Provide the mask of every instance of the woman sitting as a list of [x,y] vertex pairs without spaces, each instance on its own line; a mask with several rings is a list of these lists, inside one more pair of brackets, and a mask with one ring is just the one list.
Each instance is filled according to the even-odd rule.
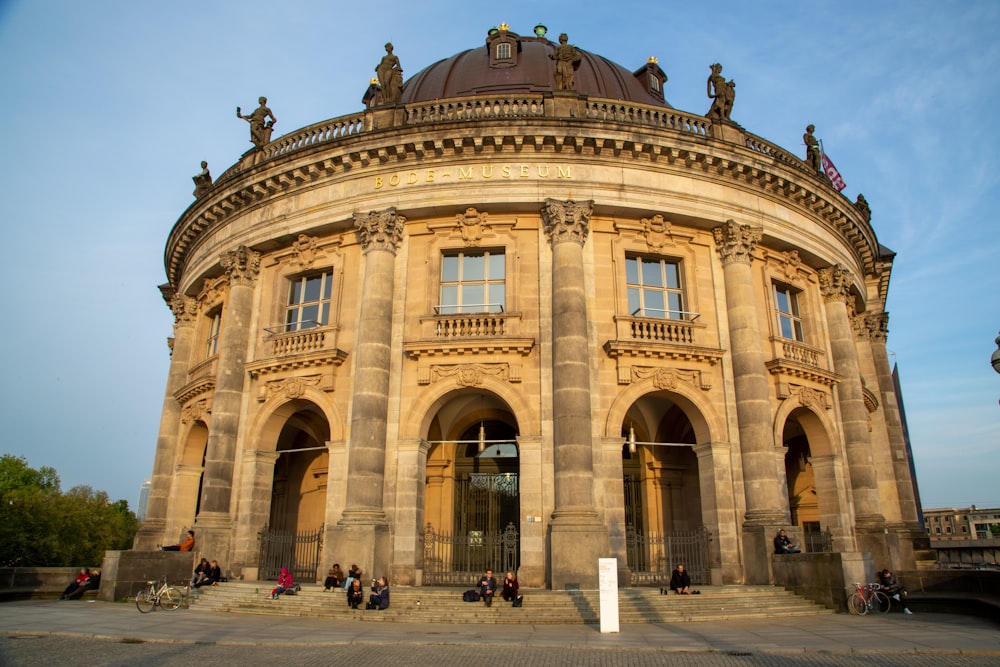
[[390,593],[386,577],[382,576],[377,581],[373,581],[371,588],[372,593],[369,598],[369,608],[383,610],[389,607],[390,597]]
[[516,576],[511,572],[507,572],[502,585],[502,597],[505,601],[512,602],[516,600],[518,596],[519,586]]
[[293,580],[292,576],[287,568],[282,568],[278,580],[277,586],[272,591],[270,595],[270,599],[275,599],[293,587]]
[[324,592],[328,592],[332,589],[341,588],[344,582],[344,578],[343,573],[338,562],[329,571],[324,583]]

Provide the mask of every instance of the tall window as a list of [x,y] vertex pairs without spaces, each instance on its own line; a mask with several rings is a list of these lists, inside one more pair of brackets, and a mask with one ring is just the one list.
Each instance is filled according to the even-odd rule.
[[214,356],[218,351],[218,347],[221,324],[221,307],[209,316],[209,325],[206,343],[206,357]]
[[641,317],[672,319],[685,319],[684,302],[680,276],[679,263],[673,260],[659,259],[637,256],[626,257],[626,276],[629,314]]
[[496,49],[496,58],[499,60],[505,60],[511,58],[511,43],[498,43]]
[[804,340],[801,318],[798,301],[797,292],[793,289],[775,284],[773,287],[774,291],[774,299],[779,336],[801,342]]
[[290,281],[289,290],[288,305],[286,309],[284,331],[289,332],[303,330],[327,325],[329,321],[329,316],[332,288],[332,273],[326,271],[321,273],[306,275]]
[[444,255],[442,264],[440,302],[438,310],[439,314],[478,313],[487,312],[503,313],[505,301],[505,256],[503,251],[482,251],[474,253],[462,252]]

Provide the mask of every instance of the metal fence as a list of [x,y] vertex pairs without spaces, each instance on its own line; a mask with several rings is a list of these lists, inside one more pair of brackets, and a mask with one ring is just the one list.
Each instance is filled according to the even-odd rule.
[[438,530],[429,524],[422,533],[424,558],[423,563],[423,580],[426,585],[474,585],[488,568],[500,573],[517,570],[519,563],[519,531],[512,522],[502,531],[492,532],[473,530],[459,534]]
[[323,525],[316,530],[296,533],[285,531],[272,531],[266,525],[258,534],[259,548],[259,577],[264,580],[277,578],[282,567],[288,568],[295,580],[310,581],[316,580],[322,548]]
[[709,544],[712,535],[703,527],[692,531],[678,531],[670,533],[652,533],[644,534],[631,528],[626,530],[626,550],[632,585],[663,585],[669,582],[671,572],[678,563],[684,564],[693,584],[710,585]]
[[804,536],[804,543],[805,551],[809,553],[833,553],[832,534],[828,529],[827,531],[807,533]]

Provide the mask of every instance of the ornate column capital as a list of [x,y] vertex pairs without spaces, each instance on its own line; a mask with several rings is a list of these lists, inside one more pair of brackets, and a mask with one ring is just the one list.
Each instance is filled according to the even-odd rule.
[[360,238],[364,255],[371,250],[387,250],[395,255],[402,238],[402,232],[407,218],[397,214],[395,206],[379,211],[371,211],[367,213],[354,213],[354,222]]
[[547,198],[541,210],[543,227],[551,246],[566,241],[572,241],[582,246],[586,240],[589,230],[589,220],[593,210],[594,200],[578,202],[571,200],[563,201]]
[[191,325],[195,320],[199,307],[198,300],[181,294],[174,294],[170,301],[170,306],[175,318],[175,326],[180,326]]
[[856,334],[858,338],[874,341],[885,342],[887,337],[888,329],[888,314],[883,312],[877,313],[864,313],[859,315],[854,318],[854,325]]
[[840,300],[849,305],[851,304],[850,290],[852,279],[852,274],[845,268],[839,264],[819,270],[818,275],[819,283],[822,296],[827,301]]
[[246,246],[242,245],[235,250],[225,252],[220,255],[220,261],[227,275],[232,286],[253,286],[259,273],[261,260],[259,253],[250,249]]
[[761,228],[754,228],[749,225],[739,224],[732,220],[728,220],[722,225],[713,229],[713,234],[721,260],[724,265],[736,262],[750,264],[752,260],[752,253],[757,243],[761,240],[762,232]]

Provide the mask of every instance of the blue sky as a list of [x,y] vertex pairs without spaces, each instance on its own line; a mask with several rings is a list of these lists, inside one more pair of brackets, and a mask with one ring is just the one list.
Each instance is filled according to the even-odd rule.
[[141,480],[150,475],[169,359],[166,343],[174,321],[156,289],[165,279],[161,254],[170,228],[192,200],[192,177],[204,158],[219,175],[249,147],[247,125],[235,117],[235,106],[252,109],[264,94],[278,119],[276,136],[327,118],[356,112],[387,40],[393,41],[407,78],[437,60],[482,43],[487,29],[504,21],[524,35],[539,21],[579,46],[635,70],[654,54],[669,77],[665,95],[676,108],[701,114],[709,108],[704,85],[710,63],[718,61],[738,84],[733,118],[749,131],[802,155],[802,129],[811,122],[846,181],[849,198],[865,193],[880,242],[898,253],[890,286],[890,350],[899,366],[924,506],[1000,506],[1000,378],[988,364],[1000,326],[1000,227],[997,221],[1000,71],[1000,1],[846,0],[835,3],[771,2],[578,2],[385,2],[372,5],[323,2],[188,2],[0,0],[0,83],[4,137],[0,177],[0,219],[7,249],[0,265],[0,356],[5,380],[0,387],[1,451],[57,468],[65,488],[85,483],[135,505]]

